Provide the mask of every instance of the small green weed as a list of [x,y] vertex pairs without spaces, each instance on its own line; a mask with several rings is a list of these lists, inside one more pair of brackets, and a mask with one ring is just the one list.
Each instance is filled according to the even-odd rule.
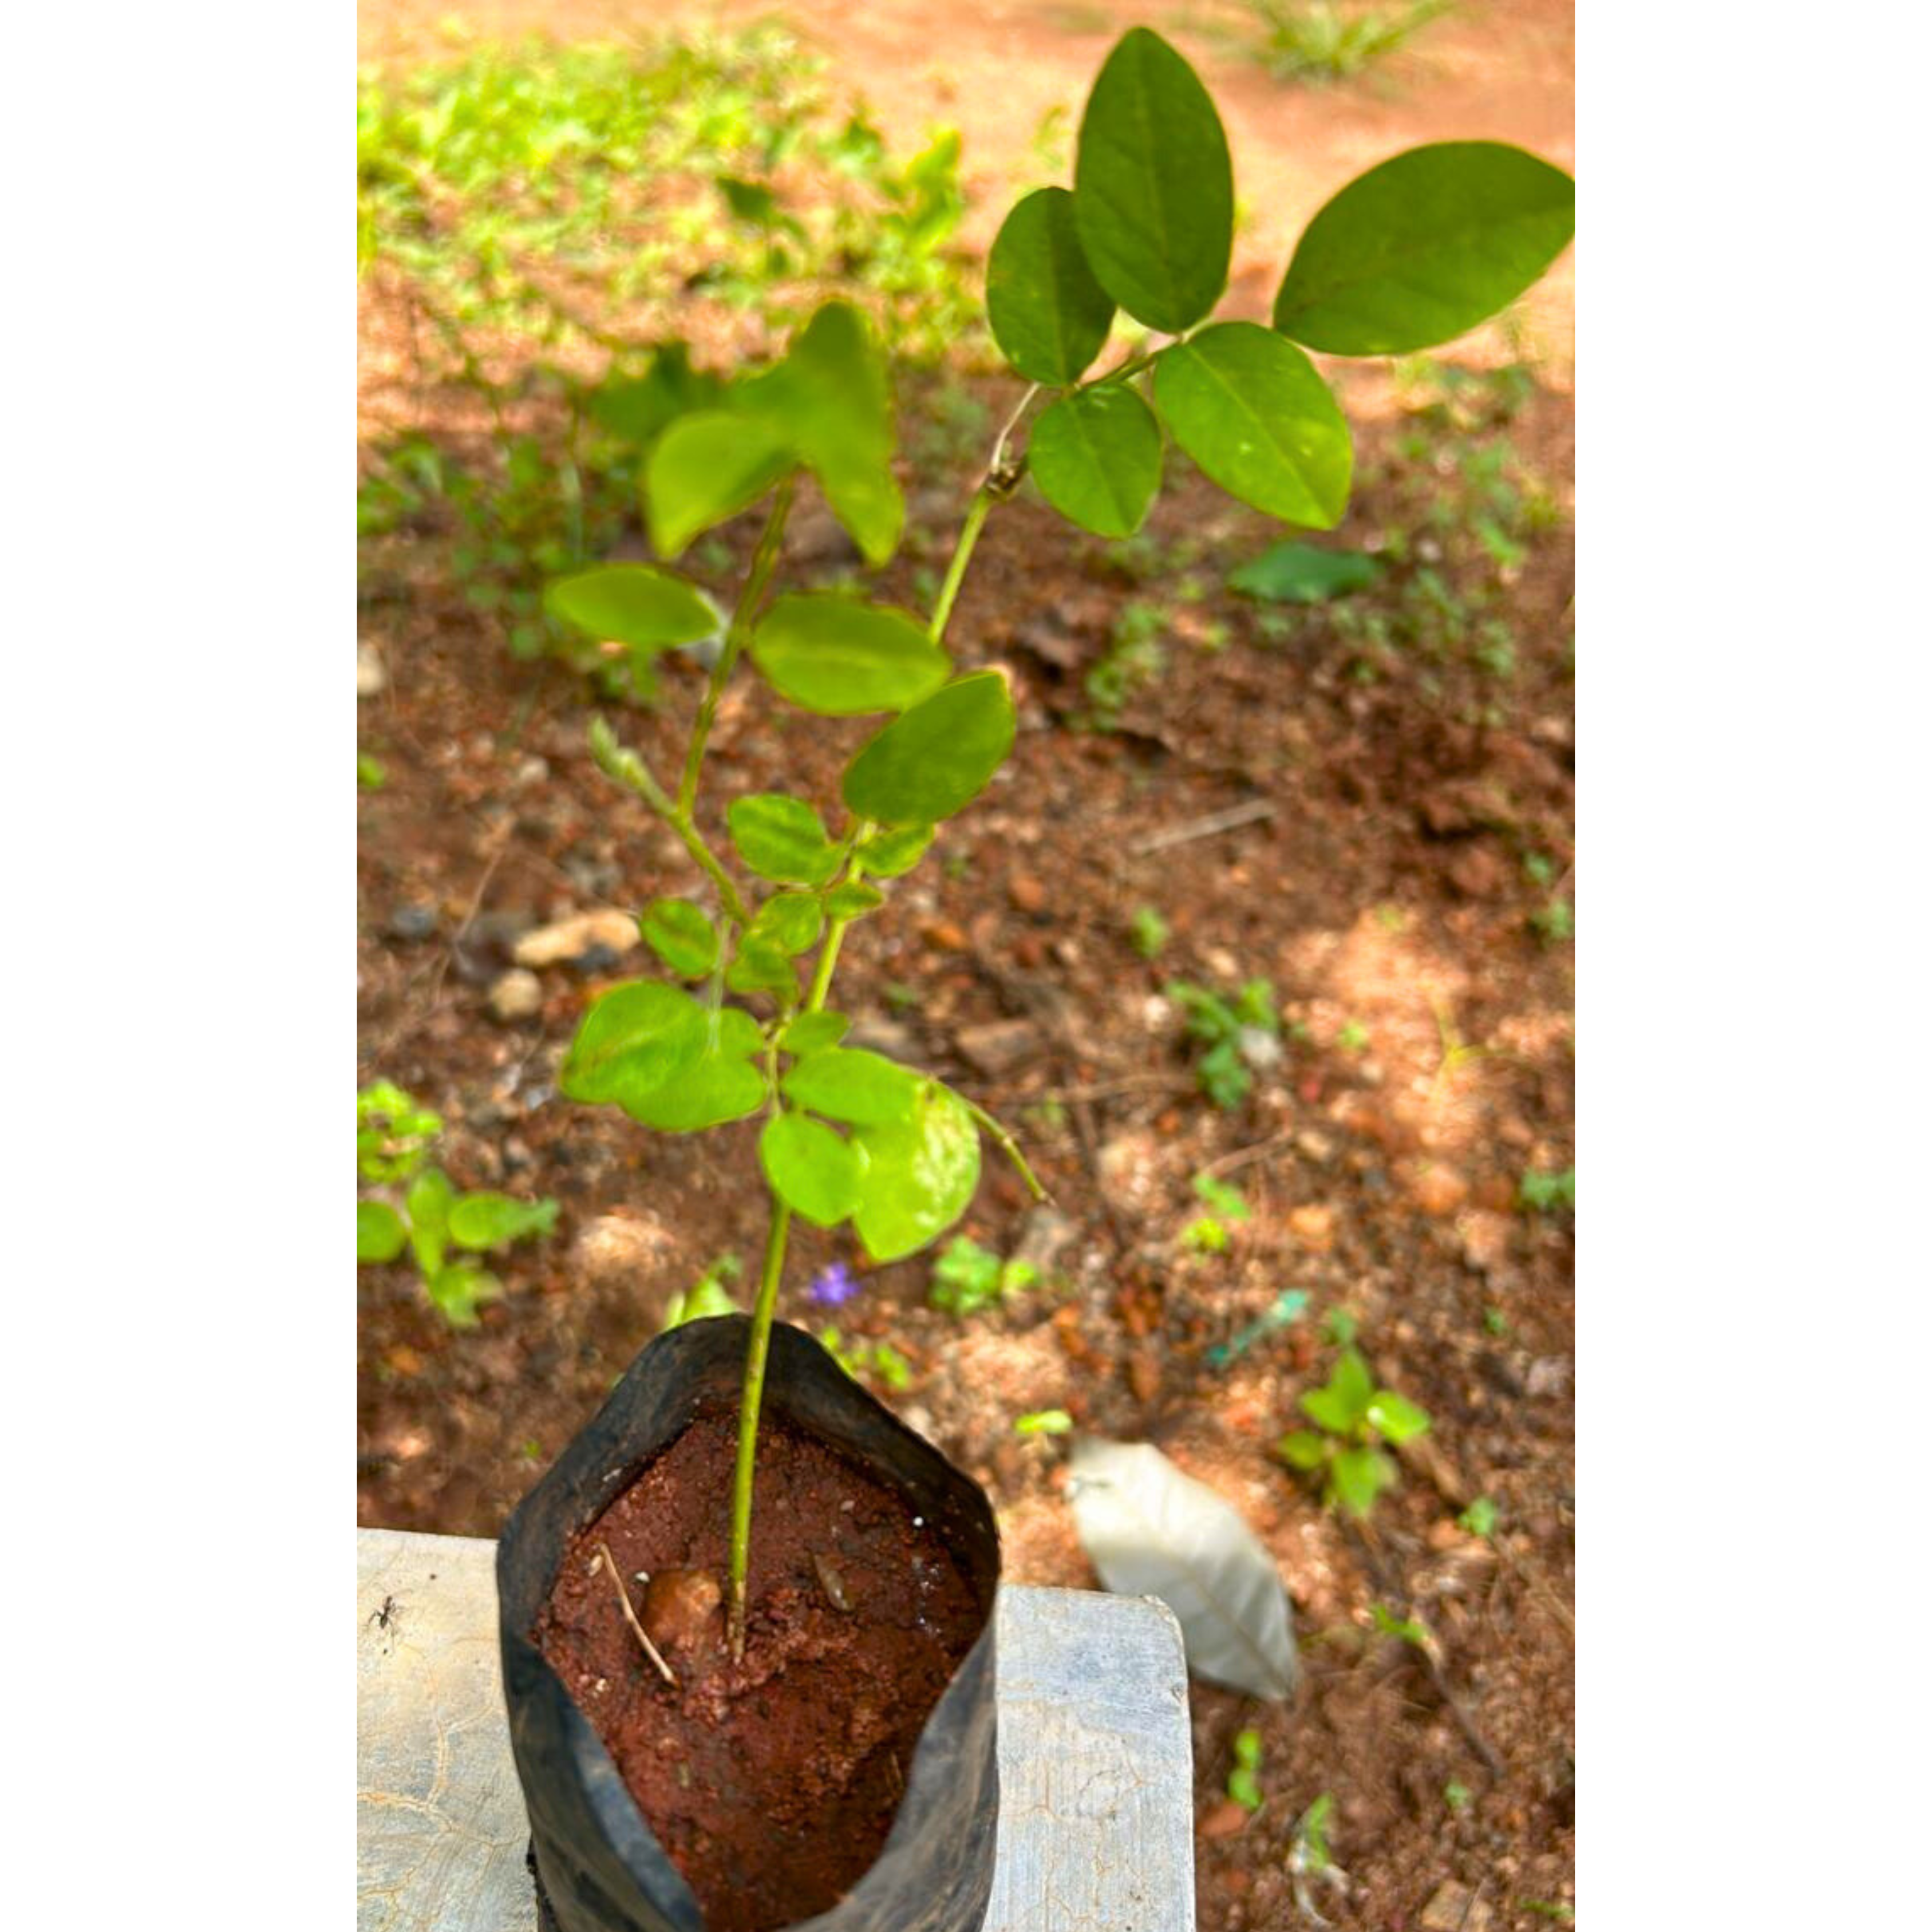
[[1320,86],[1350,80],[1396,52],[1420,28],[1450,10],[1454,0],[1412,0],[1412,4],[1393,7],[1334,3],[1336,0],[1246,0],[1246,9],[1254,17],[1252,51],[1276,80]]
[[1232,1000],[1209,988],[1184,981],[1169,982],[1165,995],[1183,1012],[1186,1038],[1202,1048],[1194,1067],[1200,1087],[1216,1106],[1228,1111],[1239,1106],[1252,1088],[1253,1069],[1272,1067],[1281,1060],[1281,1024],[1271,982],[1258,977],[1246,982]]
[[1113,625],[1107,650],[1087,673],[1083,686],[1091,709],[1084,721],[1088,729],[1105,733],[1117,729],[1123,710],[1136,696],[1157,683],[1167,662],[1164,642],[1171,622],[1165,607],[1150,600],[1136,598],[1126,604]]
[[1574,939],[1575,929],[1574,909],[1568,899],[1553,896],[1545,904],[1529,914],[1527,923],[1544,946],[1550,947]]
[[1204,1255],[1225,1253],[1229,1245],[1231,1226],[1249,1220],[1250,1210],[1240,1191],[1209,1174],[1196,1174],[1191,1184],[1195,1192],[1210,1211],[1193,1221],[1182,1232],[1181,1243],[1189,1251]]
[[889,1342],[844,1344],[839,1328],[828,1325],[820,1329],[818,1339],[844,1372],[856,1381],[869,1377],[896,1393],[902,1391],[910,1385],[912,1370],[904,1356]]
[[738,1280],[742,1273],[742,1263],[736,1253],[728,1252],[718,1256],[692,1286],[674,1294],[668,1305],[660,1332],[667,1332],[692,1321],[742,1312],[728,1291],[724,1284]]
[[1460,1813],[1467,1809],[1473,1801],[1473,1794],[1469,1789],[1458,1780],[1450,1780],[1445,1784],[1443,1794],[1444,1804],[1451,1812]]
[[1352,1348],[1346,1350],[1326,1386],[1301,1395],[1298,1405],[1323,1432],[1294,1431],[1280,1439],[1275,1452],[1297,1469],[1322,1475],[1324,1502],[1356,1517],[1366,1516],[1382,1491],[1396,1480],[1396,1466],[1379,1445],[1401,1444],[1426,1431],[1430,1425],[1426,1412],[1392,1390],[1377,1387],[1360,1353]]
[[934,1308],[962,1319],[990,1308],[997,1308],[1039,1282],[1040,1273],[1032,1263],[1018,1258],[1006,1261],[964,1235],[956,1236],[934,1263],[929,1299]]
[[501,1295],[501,1283],[470,1258],[550,1232],[560,1210],[556,1199],[523,1202],[494,1192],[459,1192],[442,1169],[427,1164],[442,1120],[391,1083],[379,1082],[358,1093],[357,1142],[358,1176],[364,1182],[406,1185],[400,1208],[380,1199],[362,1197],[358,1202],[358,1264],[391,1262],[409,1248],[429,1299],[453,1328],[475,1327],[480,1303]]
[[1152,905],[1144,904],[1136,908],[1129,922],[1129,938],[1136,952],[1144,959],[1152,962],[1166,946],[1171,936],[1171,926],[1159,910]]
[[1497,1507],[1492,1500],[1486,1496],[1478,1496],[1456,1518],[1459,1526],[1469,1534],[1486,1540],[1492,1535],[1499,1518]]
[[1252,1814],[1260,1810],[1264,1801],[1258,1778],[1262,1757],[1262,1742],[1259,1730],[1247,1726],[1237,1733],[1232,1743],[1234,1765],[1228,1778],[1226,1788],[1229,1797]]
[[1064,1409],[1055,1408],[1026,1414],[1016,1418],[1013,1425],[1016,1433],[1023,1436],[1058,1435],[1070,1432],[1075,1425],[1070,1414]]
[[1544,1172],[1532,1169],[1526,1172],[1520,1182],[1518,1193],[1519,1204],[1530,1210],[1552,1214],[1563,1210],[1574,1211],[1576,1205],[1576,1176],[1574,1166],[1558,1172]]
[[387,784],[388,770],[381,760],[370,754],[358,751],[357,756],[357,774],[358,789],[377,790]]

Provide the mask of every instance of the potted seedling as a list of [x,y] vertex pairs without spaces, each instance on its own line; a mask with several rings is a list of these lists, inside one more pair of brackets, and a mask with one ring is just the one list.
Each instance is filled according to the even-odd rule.
[[[677,837],[701,883],[644,908],[640,929],[664,971],[604,992],[586,1015],[560,1073],[562,1092],[662,1132],[697,1132],[753,1118],[770,1210],[752,1313],[683,1322],[645,1348],[600,1414],[515,1513],[499,1553],[506,1688],[546,1922],[567,1932],[976,1926],[990,1887],[996,1801],[992,1621],[998,1541],[984,1494],[855,1384],[806,1332],[775,1321],[794,1220],[852,1231],[875,1263],[912,1256],[952,1228],[974,1196],[985,1138],[1040,1192],[1013,1139],[970,1095],[879,1054],[849,1046],[833,986],[843,940],[992,781],[1014,744],[1016,709],[1004,676],[955,658],[950,621],[983,527],[1030,476],[1054,511],[1104,538],[1137,530],[1158,491],[1168,440],[1238,499],[1297,526],[1330,528],[1344,513],[1352,462],[1348,427],[1306,350],[1373,356],[1418,350],[1461,333],[1522,292],[1568,242],[1573,212],[1568,176],[1514,148],[1453,143],[1400,154],[1342,189],[1302,236],[1266,326],[1210,317],[1228,279],[1234,201],[1228,144],[1207,90],[1165,40],[1137,28],[1109,54],[1081,123],[1074,184],[1027,195],[1000,228],[987,275],[991,330],[1028,390],[995,445],[929,612],[782,587],[775,580],[789,508],[808,476],[874,568],[893,555],[904,522],[886,364],[862,316],[837,301],[818,310],[774,364],[724,380],[641,380],[638,421],[645,524],[662,565],[614,564],[553,584],[550,611],[600,641],[647,657],[723,633],[679,771],[656,772],[602,721],[590,741],[598,765]],[[851,737],[832,812],[787,792],[731,799],[719,838],[700,808],[709,737],[724,693],[748,663],[772,696]],[[701,532],[763,505],[763,532],[729,618],[669,565]],[[1129,338],[1111,367],[1089,374],[1119,326]]]

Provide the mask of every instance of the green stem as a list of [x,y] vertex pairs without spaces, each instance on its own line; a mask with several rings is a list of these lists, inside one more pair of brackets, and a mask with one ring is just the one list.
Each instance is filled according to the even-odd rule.
[[1016,1168],[1035,1201],[1048,1201],[1051,1198],[1030,1168],[1010,1133],[986,1110],[962,1095],[958,1096],[974,1120],[1002,1150]]
[[1152,365],[1160,351],[1154,351],[1130,358],[1082,387],[1094,388],[1125,380]]
[[974,495],[956,542],[955,550],[937,600],[929,627],[929,634],[934,644],[941,643],[968,566],[994,500],[988,485],[982,483]]
[[746,1640],[746,1602],[754,1475],[760,1408],[770,1334],[788,1242],[792,1210],[775,1196],[748,1351],[734,1482],[730,1556],[729,1635],[734,1661],[742,1660]]
[[712,672],[691,741],[677,800],[678,814],[687,820],[692,815],[706,746],[722,695],[749,634],[754,616],[775,568],[793,495],[795,472],[788,472],[779,484],[748,574],[728,628],[725,642]]
[[592,757],[605,774],[637,794],[678,836],[694,860],[715,883],[728,915],[741,926],[748,926],[752,916],[735,884],[698,830],[692,817],[664,791],[639,755],[618,742],[604,718],[593,718],[588,733]]

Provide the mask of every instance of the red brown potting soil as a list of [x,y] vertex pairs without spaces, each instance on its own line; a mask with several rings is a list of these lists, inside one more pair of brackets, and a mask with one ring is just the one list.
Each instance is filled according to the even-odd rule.
[[731,1663],[716,1615],[700,1636],[680,1630],[662,1646],[679,1682],[674,1690],[652,1666],[623,1614],[598,1549],[607,1544],[636,1609],[645,1607],[638,1574],[699,1570],[725,1577],[735,1418],[702,1414],[572,1543],[532,1636],[540,1651],[600,1735],[656,1836],[699,1900],[710,1932],[766,1932],[831,1908],[876,1859],[889,1832],[920,1730],[989,1613],[949,1550],[898,1494],[836,1450],[781,1420],[768,1421],[761,1434],[754,1496],[747,1643],[742,1664]]

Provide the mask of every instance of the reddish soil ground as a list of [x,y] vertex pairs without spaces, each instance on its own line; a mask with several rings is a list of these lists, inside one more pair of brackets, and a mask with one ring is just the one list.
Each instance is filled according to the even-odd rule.
[[[1569,262],[1528,305],[1543,380],[1511,430],[1518,464],[1542,480],[1559,514],[1507,575],[1516,666],[1502,687],[1462,655],[1377,663],[1318,613],[1274,636],[1220,579],[1280,534],[1188,475],[1162,494],[1141,573],[1043,512],[1002,512],[990,523],[950,636],[962,668],[998,662],[1012,676],[1022,729],[1010,767],[844,951],[838,1000],[884,1046],[948,1077],[1019,1131],[1066,1223],[1051,1285],[963,1323],[928,1305],[928,1257],[865,1274],[861,1296],[827,1318],[804,1298],[810,1274],[848,1244],[801,1229],[782,1312],[902,1352],[911,1385],[886,1399],[988,1487],[1000,1514],[1010,1581],[1094,1586],[1071,1527],[1060,1445],[1013,1434],[1015,1415],[1057,1406],[1106,1436],[1152,1441],[1240,1508],[1276,1558],[1294,1604],[1306,1682],[1289,1707],[1196,1688],[1198,1906],[1203,1932],[1300,1924],[1288,1864],[1294,1822],[1321,1792],[1334,1794],[1328,1837],[1348,1883],[1310,1895],[1334,1924],[1392,1931],[1541,1925],[1574,1896],[1573,1238],[1570,1220],[1516,1206],[1520,1177],[1573,1162],[1573,956],[1528,923],[1550,892],[1524,876],[1527,855],[1570,866],[1573,836]],[[502,1026],[484,1001],[514,925],[691,886],[682,853],[591,765],[584,686],[560,666],[514,662],[448,587],[423,580],[364,613],[388,677],[360,721],[389,782],[361,797],[360,1080],[393,1079],[446,1115],[442,1161],[460,1184],[560,1198],[556,1233],[497,1264],[507,1292],[469,1334],[446,1328],[404,1265],[361,1270],[360,1520],[488,1536],[657,1327],[666,1300],[724,1251],[754,1257],[762,1231],[752,1125],[667,1138],[556,1098],[555,1072],[587,1000],[646,956],[589,976],[548,968],[539,1013]],[[1316,94],[1281,89],[1201,34],[1176,30],[1222,102],[1254,222],[1236,262],[1278,269],[1289,234],[1352,169],[1412,140],[1482,133],[1570,158],[1569,9],[1522,1],[1468,8],[1428,32],[1394,80]],[[1120,21],[1100,8],[833,7],[790,8],[902,136],[942,114],[965,129],[969,171],[997,211],[1000,156],[1025,144],[1047,104],[1078,101]],[[1267,1452],[1334,1360],[1318,1318],[1346,1309],[1378,1374],[1434,1418],[1366,1531],[1344,1526]],[[1268,976],[1292,1028],[1283,1059],[1226,1112],[1198,1090],[1166,982],[1232,985]],[[826,798],[860,733],[782,710],[746,683],[722,707],[708,772],[713,798],[776,787]],[[1166,674],[1104,731],[1083,728],[1086,680],[1130,603],[1155,598],[1166,610]],[[1371,371],[1351,384],[1364,482],[1339,542],[1371,545],[1406,512],[1390,386]],[[914,571],[943,561],[974,474],[964,457],[913,482],[914,534],[876,594],[911,603]],[[1052,1232],[992,1158],[966,1231],[1004,1253]],[[1181,1247],[1204,1168],[1240,1187],[1252,1210],[1222,1256]],[[698,685],[674,668],[660,710],[628,715],[626,732],[661,770],[673,765]],[[364,56],[400,58],[429,45],[448,0],[365,16]],[[1226,1801],[1233,1736],[1259,1729],[1264,1804],[1251,1816]],[[1226,1358],[1213,1355],[1289,1288],[1307,1291],[1310,1314]],[[1375,1630],[1374,1606],[1426,1621],[1436,1655]],[[1155,905],[1172,935],[1152,963],[1130,943],[1129,914]],[[554,32],[593,28],[619,10],[575,0],[541,10]],[[1211,812],[1249,804],[1266,812],[1234,830],[1162,844]],[[459,9],[485,28],[530,24],[530,0]],[[1486,1540],[1456,1522],[1478,1496],[1498,1513]],[[400,908],[429,909],[430,937],[394,938]],[[1174,595],[1184,556],[1208,579],[1198,603]],[[724,532],[740,566],[753,532]],[[1498,358],[1487,336],[1456,357]],[[979,386],[994,410],[1018,390]]]

